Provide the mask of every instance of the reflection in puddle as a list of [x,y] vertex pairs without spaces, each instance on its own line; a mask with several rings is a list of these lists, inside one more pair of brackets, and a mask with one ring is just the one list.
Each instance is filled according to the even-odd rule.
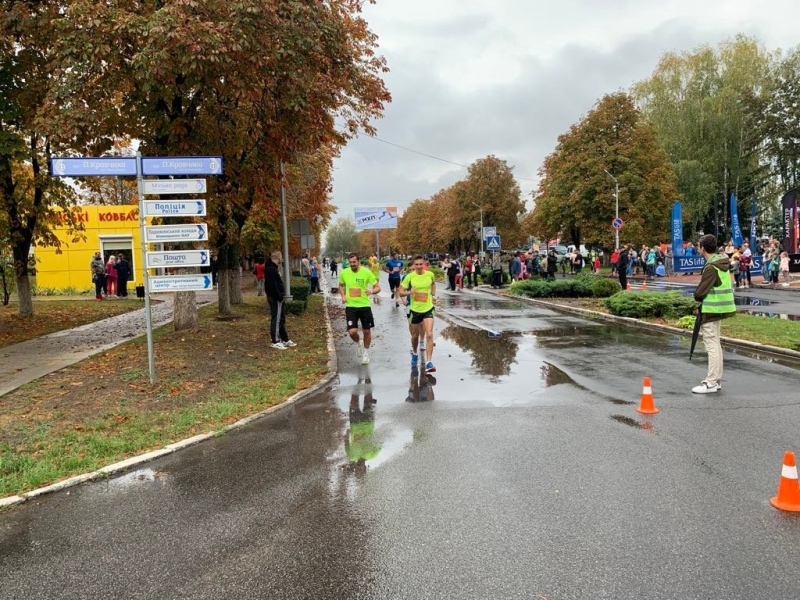
[[406,398],[406,402],[429,402],[434,400],[434,387],[438,381],[432,374],[428,374],[415,367],[411,371],[408,394]]
[[541,367],[541,371],[542,377],[547,387],[550,387],[563,384],[575,384],[574,380],[569,375],[559,368],[554,365],[547,362],[544,362]]
[[753,297],[749,296],[736,296],[734,299],[735,304],[738,306],[769,306],[777,303],[771,301]]
[[136,470],[121,476],[108,480],[107,484],[108,490],[122,490],[137,485],[154,482],[165,479],[167,474],[164,472],[154,470],[150,468],[145,468]]
[[450,324],[442,333],[443,337],[454,342],[463,350],[472,356],[472,366],[478,374],[486,375],[494,382],[498,381],[500,377],[510,375],[511,366],[516,363],[518,345],[507,331],[505,337],[490,339],[485,331],[480,329],[476,330]]
[[744,310],[738,312],[752,316],[781,319],[785,320],[796,321],[800,320],[800,316],[796,315],[791,315],[787,314],[766,312],[761,312],[753,310]]

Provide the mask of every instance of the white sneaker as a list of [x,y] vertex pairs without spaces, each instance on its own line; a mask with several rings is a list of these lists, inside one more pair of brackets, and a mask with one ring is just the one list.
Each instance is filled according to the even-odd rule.
[[283,345],[287,347],[296,347],[297,345],[296,343],[290,340],[283,342]]
[[364,350],[362,357],[361,364],[363,365],[367,365],[370,363],[370,359],[367,352],[365,351]]
[[277,343],[270,344],[272,348],[282,350],[286,350],[287,348],[288,347],[281,342],[277,342]]
[[361,357],[365,354],[364,343],[363,345],[363,340],[359,340],[357,352],[359,357]]
[[692,392],[698,394],[706,394],[719,392],[723,388],[718,384],[710,383],[706,382],[702,382],[701,384],[692,388]]

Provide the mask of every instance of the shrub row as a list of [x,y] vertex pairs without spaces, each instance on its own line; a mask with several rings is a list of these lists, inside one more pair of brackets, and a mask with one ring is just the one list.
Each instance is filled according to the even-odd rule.
[[512,294],[533,298],[558,297],[609,297],[621,291],[618,281],[589,274],[582,274],[569,279],[543,279],[538,277],[514,283],[511,287]]
[[685,296],[678,292],[633,292],[625,291],[608,298],[603,302],[613,315],[636,318],[657,317],[681,318],[692,314],[696,305],[694,299],[690,296]]

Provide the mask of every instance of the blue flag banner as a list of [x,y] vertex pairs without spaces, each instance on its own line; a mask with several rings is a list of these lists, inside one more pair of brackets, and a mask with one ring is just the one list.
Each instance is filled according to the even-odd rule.
[[741,247],[744,243],[744,239],[742,233],[738,213],[735,193],[731,193],[730,198],[730,205],[731,225],[733,245],[737,248]]
[[[673,269],[675,273],[699,273],[707,261],[701,256],[696,256],[677,256],[673,258]],[[759,273],[761,269],[762,257],[753,254],[751,258],[751,273]]]
[[756,240],[757,234],[756,230],[757,222],[757,208],[756,199],[754,196],[751,201],[751,208],[750,231],[750,247],[753,252],[756,248],[757,241]]
[[673,256],[684,256],[682,234],[683,230],[682,215],[682,202],[675,202],[672,207],[671,229],[672,231],[672,252]]

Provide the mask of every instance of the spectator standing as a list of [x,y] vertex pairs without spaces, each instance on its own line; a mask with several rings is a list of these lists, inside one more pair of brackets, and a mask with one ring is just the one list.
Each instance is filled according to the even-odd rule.
[[[555,279],[555,275],[557,268],[557,256],[555,250],[550,250],[549,254],[548,254],[546,263],[547,267],[547,279]],[[580,254],[578,251],[578,257]]]
[[122,298],[128,298],[127,284],[132,278],[133,272],[130,263],[125,258],[124,253],[118,253],[116,265],[117,274],[118,296]]
[[106,264],[106,296],[117,296],[117,281],[116,258],[113,254],[110,255]]
[[749,243],[745,242],[740,249],[740,276],[742,285],[746,288],[751,287],[752,283],[751,276],[752,256],[752,252],[749,247]]
[[629,261],[630,246],[626,245],[618,255],[616,263],[619,282],[623,290],[627,290],[627,277],[630,268]]
[[448,282],[446,288],[447,290],[451,290],[451,288],[454,288],[454,282],[452,286],[451,286],[450,281],[449,273],[452,262],[449,254],[445,254],[440,266],[444,272]]
[[731,272],[733,276],[735,288],[738,289],[740,286],[741,281],[740,268],[740,255],[738,250],[734,250],[730,258],[731,262]]
[[270,327],[271,347],[280,350],[284,350],[297,345],[290,340],[285,326],[286,318],[283,308],[285,289],[280,272],[279,267],[282,262],[282,252],[274,251],[264,265],[265,273],[264,287],[270,311]]
[[310,287],[311,285],[310,276],[311,278],[310,271],[310,261],[307,253],[305,253],[301,260],[301,276],[305,277]]
[[321,289],[319,285],[320,273],[319,264],[316,259],[316,257],[312,257],[310,264],[310,280],[311,284],[310,293],[321,293]]
[[611,262],[611,274],[613,275],[617,274],[617,264],[619,260],[620,253],[620,249],[616,248],[612,254],[610,258]]
[[789,257],[787,251],[783,251],[780,255],[779,266],[780,274],[784,281],[781,285],[785,287],[790,286],[789,263]]
[[491,266],[492,269],[491,286],[496,289],[501,287],[502,283],[502,265],[499,254],[495,253]]
[[330,260],[330,268],[331,274],[334,279],[336,279],[338,275],[338,265],[335,258],[332,257]]
[[[584,262],[584,258],[580,251],[576,249],[572,261],[572,273],[579,274],[582,270]],[[549,254],[548,256],[548,267],[547,271],[550,272],[549,267]]]
[[473,287],[474,272],[474,268],[475,262],[472,254],[471,253],[466,256],[464,266],[464,271],[468,289]]
[[519,256],[519,252],[515,252],[510,262],[509,267],[509,272],[512,282],[517,281],[521,278],[521,261]]
[[257,296],[261,296],[264,295],[265,275],[265,262],[263,258],[258,258],[255,263],[253,271],[256,280]]
[[98,250],[94,255],[90,263],[90,267],[92,280],[95,286],[96,298],[98,300],[103,300],[106,280],[106,272],[105,265],[103,261],[101,253]]

